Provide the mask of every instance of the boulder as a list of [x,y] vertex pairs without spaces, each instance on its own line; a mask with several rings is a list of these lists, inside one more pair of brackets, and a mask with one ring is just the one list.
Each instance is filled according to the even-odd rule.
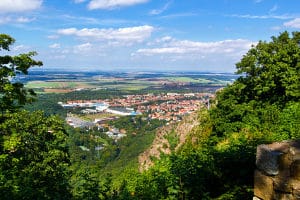
[[283,153],[279,151],[275,151],[268,146],[269,145],[260,145],[257,147],[256,160],[256,164],[257,168],[267,175],[277,175],[279,172],[279,163],[280,157]]
[[254,180],[254,195],[259,198],[262,199],[272,199],[273,193],[273,179],[270,177],[265,175],[258,170],[255,171]]

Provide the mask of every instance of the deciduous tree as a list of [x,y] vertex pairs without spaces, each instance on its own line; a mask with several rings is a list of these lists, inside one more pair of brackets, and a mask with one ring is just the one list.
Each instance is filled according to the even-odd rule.
[[[15,77],[20,74],[28,74],[28,69],[33,66],[41,66],[43,62],[34,60],[32,57],[36,55],[36,52],[32,51],[27,53],[21,54],[15,56],[7,55],[0,56],[0,111],[3,116],[6,111],[14,110],[19,107],[27,103],[32,101],[35,94],[33,90],[29,90],[25,89],[22,83],[14,80]],[[9,51],[11,46],[16,41],[11,36],[4,34],[0,34],[0,51]]]
[[31,113],[23,111],[11,114],[7,114],[4,122],[0,124],[0,193],[1,199],[69,199],[69,183],[68,185],[69,172],[68,174],[69,159],[67,147],[67,135],[65,131],[63,122],[59,118],[54,116],[50,117],[44,117],[42,112],[37,112]]

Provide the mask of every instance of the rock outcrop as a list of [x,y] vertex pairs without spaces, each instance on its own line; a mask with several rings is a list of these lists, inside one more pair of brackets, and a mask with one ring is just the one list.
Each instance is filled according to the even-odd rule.
[[287,141],[265,145],[259,145],[257,148],[256,163],[257,169],[254,175],[254,199],[271,200],[300,200],[300,140],[296,141]]
[[182,121],[177,124],[171,124],[158,129],[156,133],[156,136],[152,144],[146,151],[139,155],[139,170],[142,171],[146,170],[151,166],[153,165],[153,159],[159,159],[161,154],[169,154],[173,151],[170,147],[169,141],[166,139],[168,134],[169,134],[173,131],[175,131],[178,142],[175,148],[175,151],[184,144],[187,136],[192,130],[195,127],[199,125],[199,120],[197,120],[198,115],[196,112],[185,117]]

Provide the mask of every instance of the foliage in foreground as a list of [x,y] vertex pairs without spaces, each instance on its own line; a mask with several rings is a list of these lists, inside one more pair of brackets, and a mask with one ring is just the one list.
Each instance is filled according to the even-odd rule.
[[[67,134],[64,128],[63,122],[58,117],[44,117],[43,112],[28,112],[19,110],[24,104],[33,102],[35,93],[31,90],[26,90],[23,84],[14,80],[14,77],[20,74],[27,74],[29,68],[35,66],[41,66],[42,63],[31,58],[36,55],[35,51],[23,54],[12,56],[8,55],[0,56],[0,159],[0,193],[1,199],[66,199],[70,198],[69,185],[69,158],[67,144]],[[0,34],[0,51],[9,51],[9,47],[13,44],[15,40],[7,34]]]
[[64,125],[58,117],[44,117],[42,112],[29,113],[24,111],[5,115],[5,122],[0,124],[0,131],[1,135],[0,140],[1,144],[0,149],[0,195],[2,199],[64,199],[69,197],[69,189],[68,180],[69,174],[68,170],[69,162],[69,158],[67,148],[67,135],[64,129]]
[[[28,52],[30,53],[19,54],[21,55],[12,56],[8,55],[0,56],[0,111],[3,117],[6,111],[13,111],[25,104],[34,100],[34,96],[35,94],[33,90],[26,90],[23,84],[19,82],[15,82],[10,79],[14,78],[17,74],[28,74],[28,68],[35,66],[41,66],[43,62],[32,59],[32,57],[36,55],[36,52]],[[9,47],[16,41],[8,35],[4,34],[0,34],[0,51],[10,51]]]

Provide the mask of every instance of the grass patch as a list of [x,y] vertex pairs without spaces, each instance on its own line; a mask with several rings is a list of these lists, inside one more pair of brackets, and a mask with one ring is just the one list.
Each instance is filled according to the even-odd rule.
[[198,78],[184,77],[167,77],[166,79],[170,81],[177,82],[183,82],[187,83],[185,82],[196,83],[203,83],[203,84],[207,83],[211,83],[213,81],[206,79],[202,78]]
[[92,121],[94,121],[96,119],[106,118],[110,117],[119,116],[114,114],[108,113],[97,113],[95,114],[85,114],[82,116],[77,116],[85,120]]

